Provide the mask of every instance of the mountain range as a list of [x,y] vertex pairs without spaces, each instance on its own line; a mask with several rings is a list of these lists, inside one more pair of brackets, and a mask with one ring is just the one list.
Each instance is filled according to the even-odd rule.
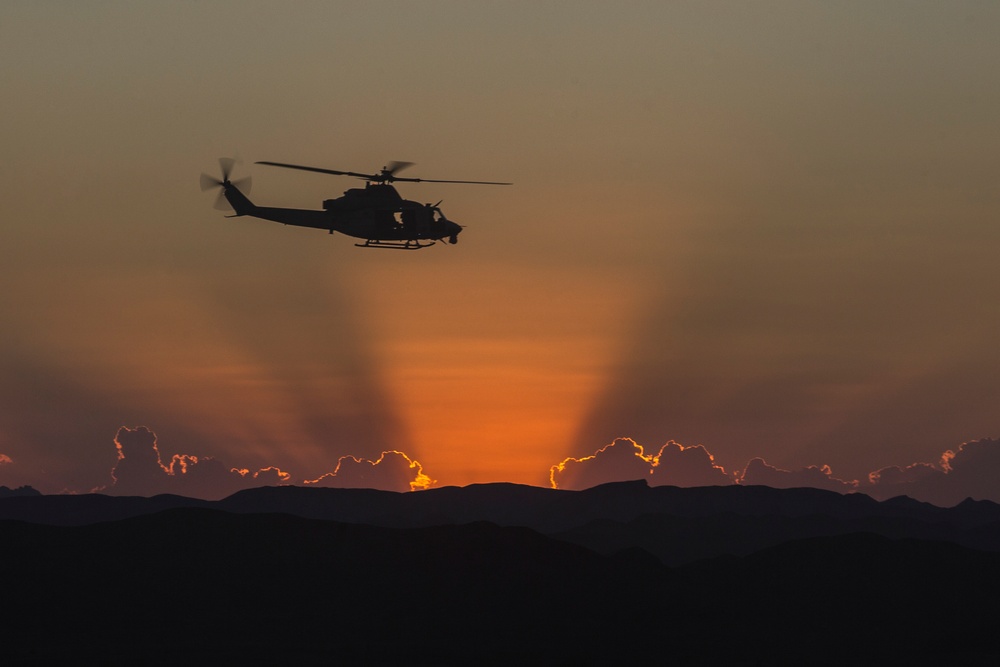
[[866,495],[763,487],[648,487],[645,482],[624,482],[571,492],[500,483],[408,493],[285,486],[246,490],[215,502],[172,496],[136,497],[0,494],[0,569],[5,579],[0,644],[15,663],[41,664],[98,658],[105,664],[243,663],[448,664],[600,664],[621,663],[782,665],[789,664],[995,664],[1000,652],[993,636],[1000,583],[1000,505],[979,500],[944,509],[902,497],[878,503]]

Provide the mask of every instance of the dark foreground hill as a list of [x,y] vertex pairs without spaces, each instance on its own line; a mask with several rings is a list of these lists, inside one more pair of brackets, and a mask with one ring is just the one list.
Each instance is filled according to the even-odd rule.
[[[310,489],[262,489],[212,504],[172,497],[117,499],[93,496],[16,498],[0,501],[0,572],[3,576],[0,639],[5,664],[101,663],[106,664],[619,664],[623,663],[784,665],[813,664],[996,664],[1000,554],[940,537],[995,534],[995,505],[978,503],[948,510],[903,501],[876,503],[835,495],[754,490],[740,496],[724,489],[658,490],[639,485],[615,485],[579,493],[494,485],[402,495]],[[670,566],[633,543],[674,543],[678,554],[689,537],[713,554]],[[865,522],[899,531],[939,531],[938,537],[888,536],[854,528]],[[332,520],[329,514],[382,515],[382,523]],[[566,541],[567,534],[592,542],[589,548]],[[69,520],[53,521],[56,505]]]

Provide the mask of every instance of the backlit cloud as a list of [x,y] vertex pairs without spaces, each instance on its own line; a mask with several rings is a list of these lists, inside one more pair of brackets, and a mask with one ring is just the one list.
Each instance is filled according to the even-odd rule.
[[[750,460],[744,470],[727,473],[704,445],[685,446],[671,439],[654,454],[647,454],[644,447],[631,438],[619,438],[587,457],[567,458],[549,469],[552,488],[579,490],[611,482],[646,479],[650,486],[666,485],[684,487],[737,484],[789,488],[813,487],[842,493],[861,492],[881,500],[903,495],[944,507],[953,506],[968,498],[1000,502],[1000,440],[990,439],[973,440],[943,452],[936,461],[889,466],[870,473],[862,480],[847,480],[836,477],[829,465],[813,465],[793,470],[779,468],[758,457]],[[246,488],[295,484],[342,488],[368,488],[402,492],[426,489],[438,483],[425,472],[420,462],[397,450],[384,451],[376,461],[356,456],[341,456],[334,470],[315,479],[303,480],[274,465],[255,470],[231,467],[216,458],[186,454],[164,455],[153,431],[143,427],[120,427],[114,439],[118,459],[111,471],[111,483],[91,491],[113,495],[149,496],[167,493],[205,499],[220,499]],[[14,458],[0,453],[0,484],[20,487],[31,483],[18,477]]]
[[232,472],[238,472],[246,478],[249,474],[251,479],[256,480],[258,486],[274,486],[283,484],[287,484],[291,482],[291,474],[280,469],[274,466],[271,466],[250,474],[248,469],[234,470]]
[[[245,488],[298,483],[291,474],[273,465],[253,472],[245,468],[231,468],[216,459],[185,454],[175,454],[165,464],[154,433],[146,427],[131,429],[122,426],[115,439],[119,459],[112,472],[113,484],[94,491],[116,495],[151,495],[167,493],[210,499],[222,498]],[[348,456],[340,458],[335,470],[316,479],[301,482],[320,486],[350,488],[371,488],[396,491],[424,490],[436,482],[423,472],[421,464],[400,451],[385,451],[376,461]]]
[[605,483],[649,478],[652,466],[652,457],[644,454],[643,446],[628,438],[618,438],[592,455],[581,458],[567,458],[550,468],[550,483],[553,488],[579,490]]
[[619,438],[590,456],[579,458],[569,457],[550,469],[550,483],[553,488],[568,489],[583,489],[610,482],[644,479],[652,486],[668,485],[684,487],[719,485],[728,485],[734,482],[721,466],[716,465],[713,456],[701,445],[686,447],[674,441],[669,441],[654,455],[647,455],[641,445],[629,438]]
[[770,465],[760,458],[754,458],[747,465],[741,476],[740,480],[743,485],[761,485],[776,488],[796,488],[807,487],[824,489],[844,493],[855,491],[858,485],[858,481],[846,481],[833,477],[831,468],[827,465],[817,466],[809,466],[793,471],[781,469]]
[[905,495],[941,506],[952,506],[968,498],[1000,502],[1000,487],[996,484],[1000,476],[1000,440],[983,439],[964,443],[955,450],[946,450],[936,463],[915,463],[905,467],[891,466],[872,473],[868,476],[868,482],[859,489],[879,499]]
[[30,481],[26,479],[12,457],[5,454],[0,454],[0,487],[12,489],[30,486]]
[[650,484],[655,486],[666,485],[683,487],[725,485],[734,484],[733,480],[722,467],[715,464],[714,458],[703,445],[698,445],[686,447],[674,441],[668,441],[654,458]]
[[95,490],[106,494],[148,496],[166,493],[209,499],[220,499],[246,487],[264,485],[269,482],[255,480],[256,474],[231,469],[214,458],[180,454],[173,455],[167,464],[163,462],[155,433],[143,426],[133,429],[121,427],[115,437],[115,444],[118,450],[118,460],[111,473],[113,481],[111,485]]
[[103,491],[119,495],[153,495],[166,492],[168,484],[167,476],[172,473],[162,464],[155,434],[144,426],[133,429],[122,426],[117,433],[114,440],[118,455],[118,460],[111,472],[113,482],[111,486]]
[[0,454],[0,484],[9,483],[8,479],[10,467],[13,462],[11,458],[5,454]]
[[418,461],[412,460],[404,453],[394,450],[383,452],[377,461],[347,456],[341,457],[334,471],[323,475],[313,480],[306,480],[306,484],[328,487],[345,488],[368,488],[402,492],[429,488],[435,482],[424,473],[421,465]]
[[941,478],[947,473],[940,467],[931,463],[915,463],[905,467],[891,466],[869,473],[867,487],[876,487],[874,491],[882,495],[903,495],[901,494],[891,494],[891,489],[898,489],[905,485],[919,484],[931,478]]
[[135,428],[121,427],[115,438],[119,458],[112,472],[113,483],[93,491],[115,495],[131,495],[148,496],[165,493],[208,499],[220,499],[245,488],[301,483],[344,488],[369,488],[397,491],[425,490],[436,482],[423,472],[421,464],[400,451],[385,451],[376,461],[350,456],[341,457],[335,470],[314,480],[298,481],[289,473],[273,465],[253,472],[246,468],[231,468],[215,458],[176,453],[165,464],[154,433],[146,427]]
[[579,490],[610,482],[644,479],[652,486],[667,485],[683,487],[737,484],[766,486],[774,488],[816,488],[843,493],[862,492],[880,500],[902,495],[944,507],[954,506],[966,499],[1000,501],[1000,486],[995,481],[1000,478],[1000,440],[984,439],[966,442],[954,450],[946,450],[936,462],[917,462],[904,466],[889,466],[870,473],[862,480],[847,480],[836,477],[830,465],[812,465],[793,470],[779,468],[758,457],[751,459],[744,470],[728,473],[716,463],[712,454],[703,445],[685,446],[673,441],[667,442],[656,455],[647,455],[641,445],[629,438],[619,438],[591,456],[567,459],[549,469],[552,488]]

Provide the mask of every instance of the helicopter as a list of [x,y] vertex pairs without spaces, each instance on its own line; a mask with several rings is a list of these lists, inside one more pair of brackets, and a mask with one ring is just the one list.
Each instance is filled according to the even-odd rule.
[[324,200],[321,210],[315,210],[256,206],[246,195],[250,186],[250,178],[232,181],[230,177],[235,161],[231,158],[220,158],[221,180],[203,173],[200,180],[202,191],[220,187],[216,208],[227,208],[226,203],[236,212],[230,217],[249,216],[291,225],[327,230],[331,234],[338,232],[365,241],[356,247],[416,250],[428,247],[439,241],[456,244],[463,227],[448,219],[437,204],[424,204],[402,198],[391,183],[398,181],[405,182],[453,183],[489,185],[512,185],[512,183],[457,180],[440,180],[400,177],[395,174],[411,166],[412,162],[392,161],[377,173],[369,174],[260,160],[255,163],[276,167],[359,178],[365,180],[364,188],[349,188],[341,197]]

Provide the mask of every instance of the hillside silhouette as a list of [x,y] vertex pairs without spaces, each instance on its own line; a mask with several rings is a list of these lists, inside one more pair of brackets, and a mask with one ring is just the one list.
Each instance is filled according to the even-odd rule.
[[498,484],[401,494],[363,490],[276,487],[245,491],[215,503],[165,495],[152,498],[90,496],[20,496],[0,499],[4,593],[0,640],[14,663],[51,663],[98,656],[104,664],[315,663],[378,664],[607,664],[625,661],[712,664],[994,664],[999,652],[990,638],[998,616],[993,602],[1000,591],[1000,505],[979,502],[944,509],[900,498],[885,502],[807,489],[777,490],[764,487],[649,488],[643,483],[621,483],[578,492]]

